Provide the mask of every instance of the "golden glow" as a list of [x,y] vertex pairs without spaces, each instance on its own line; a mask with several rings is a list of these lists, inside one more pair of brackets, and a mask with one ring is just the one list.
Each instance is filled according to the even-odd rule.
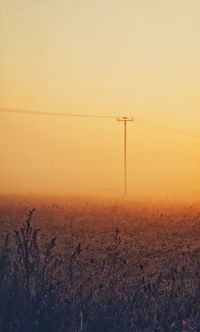
[[[1,42],[0,67],[0,106],[14,108],[59,112],[103,114],[114,115],[129,115],[198,133],[200,125],[200,48],[199,39],[200,23],[199,18],[200,4],[198,0],[141,1],[103,0],[99,1],[31,0],[12,0],[0,2],[0,34]],[[115,120],[103,119],[62,118],[8,114],[0,113],[0,149],[1,153],[0,174],[1,192],[24,192],[121,194],[123,190],[123,127]],[[200,166],[199,141],[192,137],[149,127],[136,122],[128,125],[128,175],[130,196],[136,198],[159,198],[198,199],[200,195]]]

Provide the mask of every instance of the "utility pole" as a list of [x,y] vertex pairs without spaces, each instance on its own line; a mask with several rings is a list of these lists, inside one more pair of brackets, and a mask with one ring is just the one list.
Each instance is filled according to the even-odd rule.
[[133,117],[117,117],[117,121],[120,121],[124,123],[124,195],[126,198],[127,194],[127,122],[132,121],[133,121]]

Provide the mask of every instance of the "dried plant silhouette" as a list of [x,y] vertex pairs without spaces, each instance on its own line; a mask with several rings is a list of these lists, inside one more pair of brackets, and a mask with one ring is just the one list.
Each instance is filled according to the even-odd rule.
[[90,204],[63,207],[55,204],[40,206],[38,210],[31,209],[24,223],[18,221],[24,214],[24,207],[13,204],[13,208],[9,210],[8,206],[1,207],[0,289],[0,331],[39,331],[103,331],[200,331],[200,284],[199,235],[200,215],[198,209],[185,208],[166,210],[164,214],[152,208],[111,206]]

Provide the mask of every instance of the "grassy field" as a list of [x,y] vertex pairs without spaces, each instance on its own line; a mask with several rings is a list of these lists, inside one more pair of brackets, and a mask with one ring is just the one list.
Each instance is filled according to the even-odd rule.
[[48,198],[1,196],[0,206],[0,331],[30,332],[35,331],[88,331],[92,332],[133,331],[200,331],[200,205],[145,204],[88,200],[72,198],[58,199]]

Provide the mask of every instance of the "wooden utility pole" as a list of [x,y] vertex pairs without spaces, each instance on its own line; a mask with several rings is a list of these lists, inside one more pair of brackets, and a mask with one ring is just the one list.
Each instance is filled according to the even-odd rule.
[[117,117],[117,121],[120,121],[124,123],[124,195],[126,198],[127,194],[127,122],[132,121],[133,121],[133,117]]

